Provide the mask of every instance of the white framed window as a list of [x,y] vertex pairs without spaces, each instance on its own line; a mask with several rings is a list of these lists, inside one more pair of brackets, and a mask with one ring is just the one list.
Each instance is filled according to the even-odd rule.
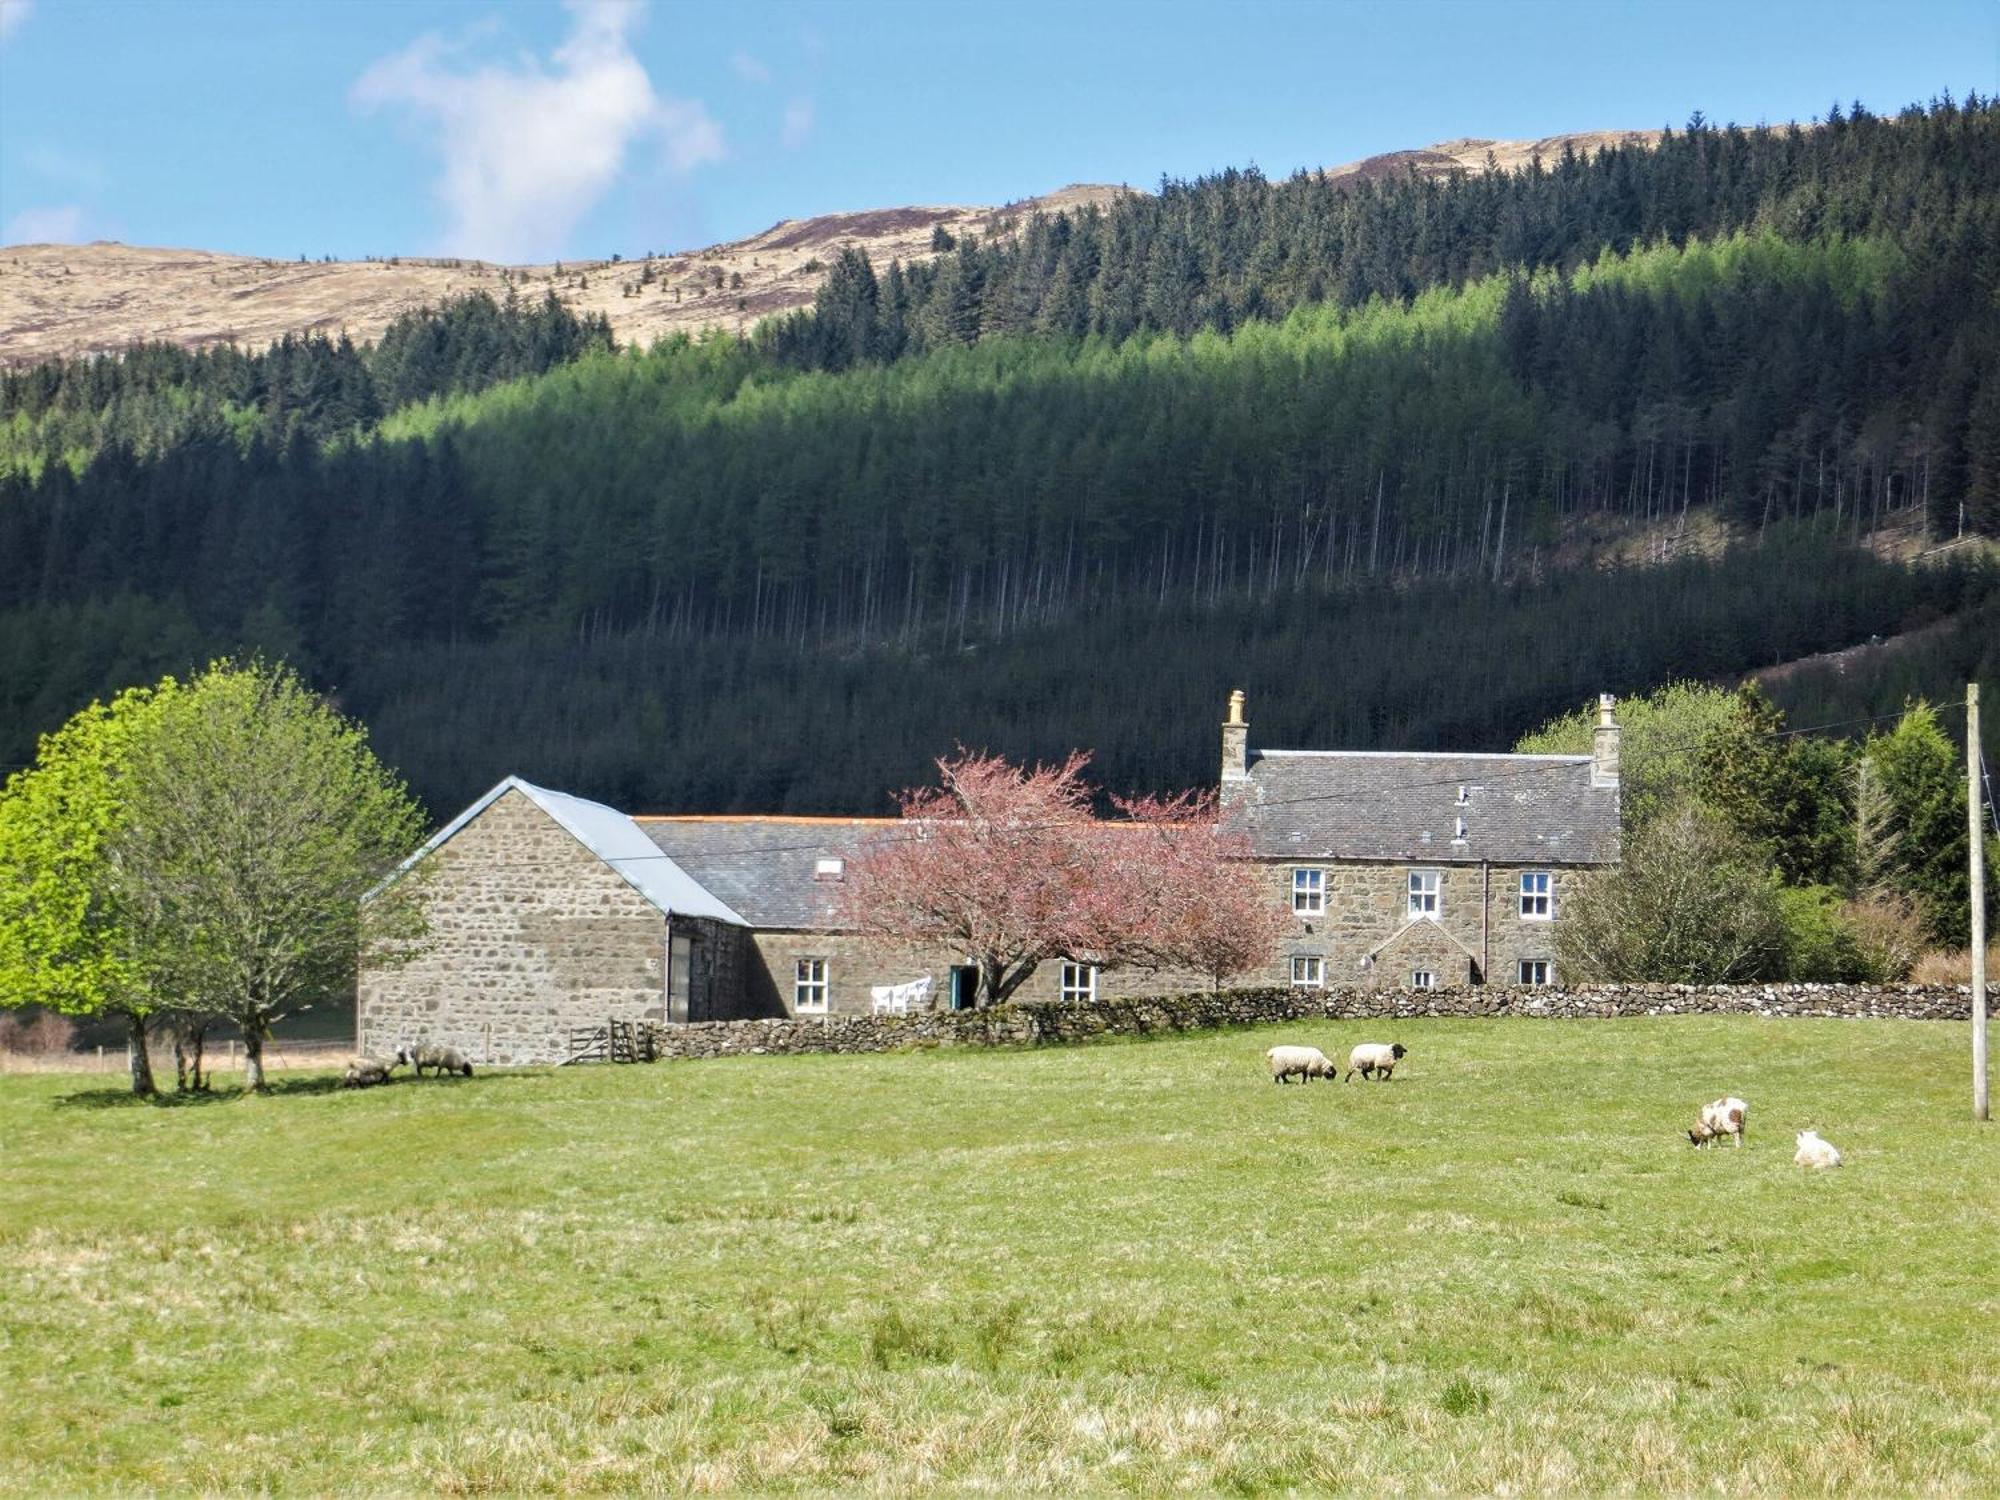
[[1523,920],[1545,921],[1552,919],[1552,877],[1549,871],[1526,871],[1519,876],[1519,914]]
[[829,1008],[828,961],[822,957],[797,958],[795,966],[794,1010],[800,1014],[825,1014]]
[[1436,976],[1434,971],[1426,969],[1412,970],[1410,977],[1410,985],[1411,989],[1428,990],[1436,988]]
[[1293,987],[1319,988],[1324,986],[1324,958],[1319,955],[1293,955],[1290,961],[1291,983]]
[[824,881],[837,881],[844,878],[844,859],[839,857],[820,857],[815,860],[814,879]]
[[1436,920],[1441,916],[1441,871],[1432,870],[1412,870],[1408,877],[1408,895],[1407,916],[1413,920],[1421,918]]
[[1097,965],[1068,962],[1061,965],[1060,984],[1060,998],[1066,1002],[1094,1002],[1097,997],[1099,970]]
[[1552,967],[1548,960],[1541,959],[1522,959],[1518,966],[1518,981],[1523,986],[1546,986],[1551,983]]
[[1325,910],[1325,870],[1316,868],[1295,868],[1292,872],[1292,909],[1295,915],[1314,916],[1323,914]]

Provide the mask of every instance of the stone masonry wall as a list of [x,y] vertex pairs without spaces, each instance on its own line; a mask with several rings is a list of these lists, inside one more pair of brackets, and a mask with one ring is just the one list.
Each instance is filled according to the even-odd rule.
[[[1526,989],[1483,986],[1436,990],[1263,988],[1102,1000],[1088,1005],[1034,1001],[969,1012],[936,1012],[900,1017],[837,1015],[670,1027],[661,1040],[663,1057],[686,1059],[752,1054],[873,1053],[912,1047],[1065,1044],[1103,1037],[1148,1035],[1219,1027],[1319,1020],[1504,1017],[1580,1019],[1710,1014],[1959,1021],[1970,1015],[1970,986],[1766,985],[1700,987],[1657,984]],[[1988,988],[2000,1000],[2000,984]]]
[[[936,1008],[948,1006],[951,968],[965,960],[946,949],[897,944],[859,934],[781,930],[756,932],[751,935],[745,1015],[780,1018],[793,1012],[797,960],[816,957],[827,961],[830,1015],[871,1015],[873,987],[905,983],[930,974]],[[1099,973],[1099,996],[1116,997],[1152,994],[1201,982],[1193,976],[1129,970],[1107,970]],[[1017,1000],[1056,1002],[1060,996],[1062,964],[1045,962],[1016,993]]]
[[422,958],[406,966],[362,970],[357,991],[358,1047],[365,1053],[386,1057],[405,1044],[427,1041],[456,1046],[475,1062],[502,1064],[559,1061],[566,1056],[570,1028],[664,1016],[665,919],[633,887],[520,792],[510,789],[431,855],[433,941]]
[[[1412,870],[1436,870],[1439,875],[1439,929],[1476,961],[1485,952],[1485,982],[1494,986],[1514,986],[1523,960],[1546,961],[1554,975],[1554,927],[1578,870],[1554,866],[1348,862],[1302,860],[1262,862],[1260,867],[1276,902],[1290,912],[1294,869],[1318,869],[1325,873],[1325,912],[1319,915],[1294,915],[1269,967],[1251,978],[1275,986],[1289,983],[1292,956],[1321,955],[1328,987],[1366,986],[1392,988],[1408,985],[1413,967],[1426,966],[1398,947],[1367,968],[1363,958],[1398,935],[1408,924],[1408,878]],[[1520,913],[1520,876],[1531,869],[1549,872],[1554,919],[1523,918]],[[1424,944],[1421,959],[1442,962],[1445,954],[1436,944]],[[1444,985],[1449,969],[1435,969]]]

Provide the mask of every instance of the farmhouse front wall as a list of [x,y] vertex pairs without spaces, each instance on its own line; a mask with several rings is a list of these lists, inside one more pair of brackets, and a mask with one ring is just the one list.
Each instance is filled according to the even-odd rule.
[[[1293,957],[1321,957],[1324,987],[1406,988],[1414,971],[1429,967],[1439,987],[1470,982],[1517,984],[1523,960],[1545,963],[1553,980],[1555,920],[1580,873],[1563,867],[1295,861],[1265,862],[1259,867],[1275,901],[1292,910],[1295,871],[1316,871],[1323,896],[1321,913],[1294,913],[1272,963],[1243,982],[1279,985],[1290,982]],[[1411,928],[1409,876],[1417,871],[1436,875],[1436,914]],[[1548,916],[1522,916],[1522,877],[1548,877]]]

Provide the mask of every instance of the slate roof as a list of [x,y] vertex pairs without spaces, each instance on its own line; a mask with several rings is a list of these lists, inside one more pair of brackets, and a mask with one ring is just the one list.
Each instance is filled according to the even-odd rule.
[[853,859],[869,842],[896,824],[894,819],[754,817],[642,817],[636,822],[650,842],[759,929],[839,930],[833,909],[840,882],[815,873],[822,858]]
[[1618,859],[1619,804],[1617,786],[1594,787],[1589,756],[1252,750],[1245,779],[1222,784],[1224,824],[1249,835],[1255,857],[1270,859],[1368,860],[1441,865],[1471,863],[1578,865],[1610,863]]
[[622,877],[662,913],[715,918],[738,925],[748,925],[740,914],[662,852],[628,816],[600,803],[543,788],[510,775],[469,806],[398,867],[398,874],[442,845],[509,790],[520,792]]

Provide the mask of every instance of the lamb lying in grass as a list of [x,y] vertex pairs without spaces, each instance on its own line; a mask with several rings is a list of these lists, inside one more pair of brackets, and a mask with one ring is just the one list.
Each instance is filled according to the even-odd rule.
[[473,1066],[456,1048],[435,1044],[420,1044],[399,1050],[396,1061],[413,1067],[417,1077],[422,1078],[425,1068],[430,1068],[440,1077],[446,1072],[472,1077]]
[[1815,1131],[1807,1130],[1798,1133],[1795,1161],[1801,1167],[1814,1170],[1836,1168],[1843,1164],[1842,1155],[1833,1145],[1820,1137]]
[[1357,1070],[1366,1079],[1377,1074],[1385,1081],[1390,1078],[1396,1065],[1408,1052],[1401,1043],[1391,1045],[1375,1043],[1357,1045],[1350,1054],[1349,1067],[1343,1081],[1349,1081]]
[[1732,1096],[1715,1101],[1703,1107],[1696,1125],[1687,1132],[1690,1141],[1697,1147],[1708,1144],[1724,1135],[1732,1135],[1738,1149],[1743,1145],[1747,1115],[1747,1104],[1739,1098]]
[[1283,1045],[1270,1048],[1265,1056],[1275,1083],[1283,1084],[1296,1074],[1303,1081],[1319,1078],[1331,1079],[1337,1071],[1332,1061],[1319,1049],[1305,1046]]
[[350,1063],[342,1082],[342,1087],[356,1088],[373,1086],[391,1081],[391,1071],[404,1060],[400,1053],[394,1061],[385,1061],[367,1056],[357,1056]]

